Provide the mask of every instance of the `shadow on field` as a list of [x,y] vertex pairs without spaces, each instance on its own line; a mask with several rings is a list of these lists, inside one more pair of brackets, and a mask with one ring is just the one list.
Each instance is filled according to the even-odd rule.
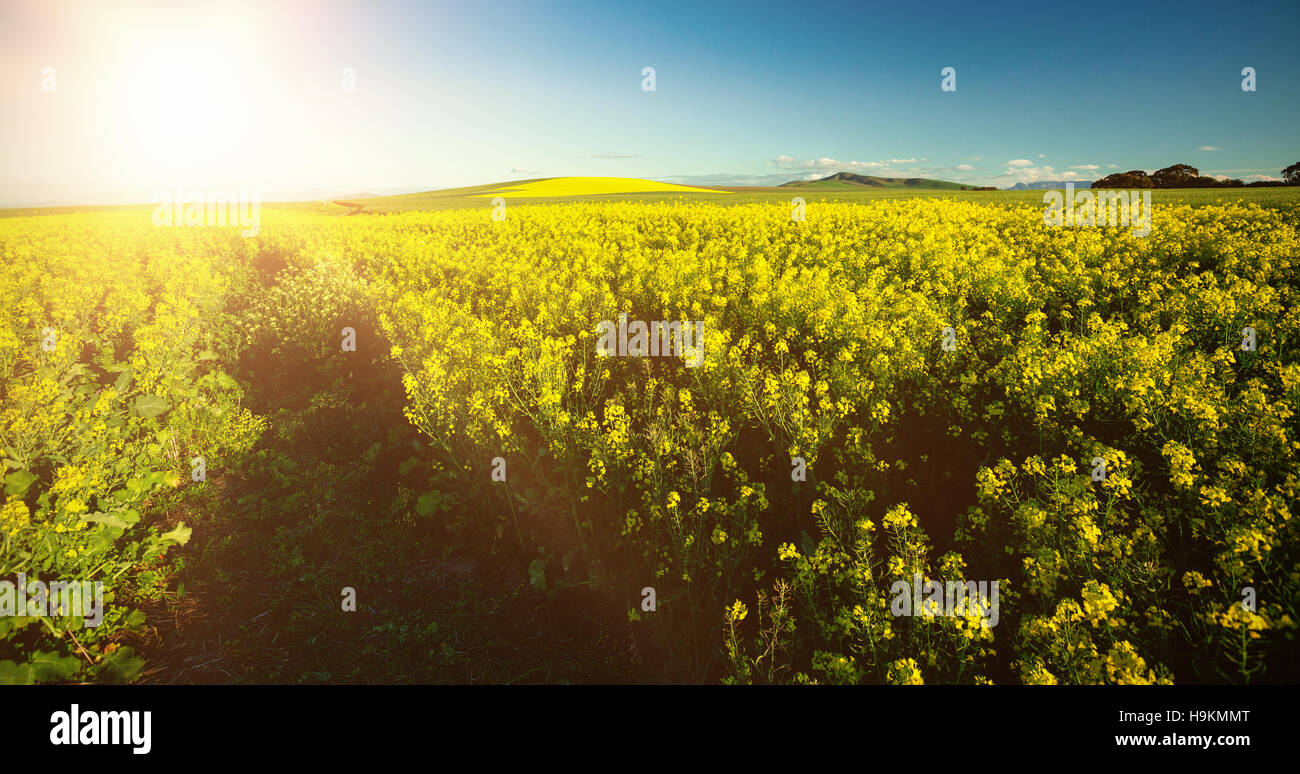
[[[624,610],[580,586],[549,598],[529,585],[528,559],[506,546],[457,546],[448,527],[451,518],[476,518],[477,514],[420,514],[419,495],[429,489],[429,451],[404,415],[400,375],[371,319],[357,324],[357,352],[338,352],[329,347],[276,352],[255,346],[241,361],[236,376],[247,388],[246,405],[269,423],[257,447],[245,457],[209,467],[207,482],[190,485],[184,499],[160,509],[163,522],[184,521],[193,527],[193,539],[175,554],[174,592],[155,602],[141,602],[150,624],[135,644],[148,661],[143,683],[398,683],[633,682],[647,679],[634,658]],[[284,262],[264,257],[266,275],[280,272]],[[347,588],[355,591],[355,611],[344,611]]]

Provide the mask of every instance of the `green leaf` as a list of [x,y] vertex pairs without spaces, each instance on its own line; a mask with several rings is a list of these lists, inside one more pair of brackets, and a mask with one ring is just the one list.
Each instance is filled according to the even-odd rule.
[[133,370],[129,368],[122,370],[115,382],[114,387],[117,394],[122,395],[129,389],[133,379]]
[[162,485],[167,481],[171,474],[169,470],[158,470],[151,471],[145,475],[144,479],[146,491],[151,492],[157,487]]
[[238,382],[233,378],[222,371],[217,371],[211,374],[213,384],[219,389],[226,390],[230,390],[238,387]]
[[434,490],[422,494],[418,499],[415,506],[415,510],[418,515],[422,517],[430,516],[440,510],[443,500],[443,496],[441,492]]
[[126,529],[130,526],[125,520],[114,514],[99,512],[83,517],[83,521],[104,524],[108,526],[122,529]]
[[188,527],[182,522],[174,529],[160,536],[163,541],[172,541],[181,546],[185,545],[189,540],[192,534],[192,529]]
[[35,681],[31,666],[25,663],[21,664],[7,660],[0,660],[0,685],[32,685]]
[[31,484],[35,482],[38,477],[34,474],[25,470],[19,470],[4,477],[4,488],[5,494],[9,496],[22,497]]
[[562,568],[565,573],[569,572],[573,560],[581,551],[581,547],[574,547],[563,556],[562,561]]
[[529,566],[530,583],[533,587],[543,591],[546,590],[546,581],[545,562],[541,559],[533,559]]
[[37,682],[52,682],[66,680],[73,676],[80,670],[81,664],[80,660],[74,656],[61,657],[55,652],[37,652],[31,657],[30,662],[33,679]]
[[67,384],[74,379],[84,376],[90,373],[90,368],[87,364],[79,362],[72,364],[64,373],[60,383]]
[[816,553],[817,549],[817,545],[806,531],[801,531],[800,533],[802,553],[806,556],[810,556]]
[[165,412],[171,407],[169,402],[163,397],[151,395],[141,395],[136,398],[134,402],[135,413],[140,416],[147,417],[155,417]]
[[122,647],[105,656],[98,669],[98,675],[114,682],[131,682],[138,678],[145,664],[145,660],[136,656],[132,647]]
[[123,534],[123,530],[116,528],[106,528],[108,529],[96,530],[86,539],[86,544],[88,552],[93,555],[103,554],[107,552],[111,549],[118,538]]

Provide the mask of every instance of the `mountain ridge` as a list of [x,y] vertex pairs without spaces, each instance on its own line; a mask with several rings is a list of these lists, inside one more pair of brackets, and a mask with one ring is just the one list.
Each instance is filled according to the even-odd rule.
[[837,172],[820,179],[788,181],[779,187],[804,188],[843,188],[847,187],[933,189],[952,190],[973,189],[977,186],[926,178],[892,178],[863,175],[847,172]]
[[1076,189],[1091,189],[1091,181],[1037,181],[1028,183],[1020,182],[1001,190],[1015,190],[1019,191],[1028,190],[1040,190],[1063,189],[1068,183],[1073,184]]

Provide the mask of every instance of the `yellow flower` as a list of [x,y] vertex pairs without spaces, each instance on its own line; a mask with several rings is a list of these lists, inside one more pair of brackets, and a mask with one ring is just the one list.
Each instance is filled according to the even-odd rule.
[[1212,582],[1207,579],[1198,571],[1189,571],[1184,573],[1182,580],[1186,588],[1193,593],[1198,592],[1200,589],[1212,586]]
[[898,685],[922,685],[923,681],[921,673],[915,658],[897,659],[890,663],[888,670],[888,679],[890,683]]
[[917,522],[916,517],[910,512],[906,505],[899,504],[893,507],[889,510],[883,518],[883,522],[886,527],[898,530],[907,527],[917,527]]
[[740,600],[736,600],[727,610],[727,619],[731,622],[738,622],[743,620],[747,615],[747,608]]
[[1107,618],[1108,614],[1117,608],[1119,603],[1107,585],[1091,580],[1084,584],[1082,593],[1084,614],[1093,625],[1098,625],[1102,621]]
[[15,496],[11,496],[0,510],[0,532],[8,530],[11,535],[17,534],[18,530],[29,523],[30,516],[28,508],[25,502]]
[[1022,667],[1021,674],[1022,682],[1028,685],[1057,685],[1059,680],[1049,671],[1041,661],[1035,660],[1033,662]]
[[1100,529],[1091,518],[1086,515],[1080,515],[1075,518],[1073,522],[1075,528],[1085,543],[1092,549],[1096,550],[1101,533]]

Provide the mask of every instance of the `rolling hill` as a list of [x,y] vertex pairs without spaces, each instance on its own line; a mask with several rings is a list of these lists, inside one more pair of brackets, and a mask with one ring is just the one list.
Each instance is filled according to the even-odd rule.
[[832,188],[897,188],[943,190],[961,190],[975,187],[947,181],[922,178],[891,178],[862,175],[845,172],[839,172],[820,179],[808,181],[793,181],[785,183],[780,187],[821,189]]
[[1072,183],[1076,189],[1089,189],[1091,186],[1091,181],[1038,181],[1029,183],[1021,182],[1002,190],[1016,191],[1033,190],[1043,190],[1064,189],[1067,183]]
[[718,190],[694,187],[637,178],[603,177],[556,177],[502,184],[492,190],[472,195],[481,198],[500,196],[504,198],[544,198],[649,193],[726,193]]

